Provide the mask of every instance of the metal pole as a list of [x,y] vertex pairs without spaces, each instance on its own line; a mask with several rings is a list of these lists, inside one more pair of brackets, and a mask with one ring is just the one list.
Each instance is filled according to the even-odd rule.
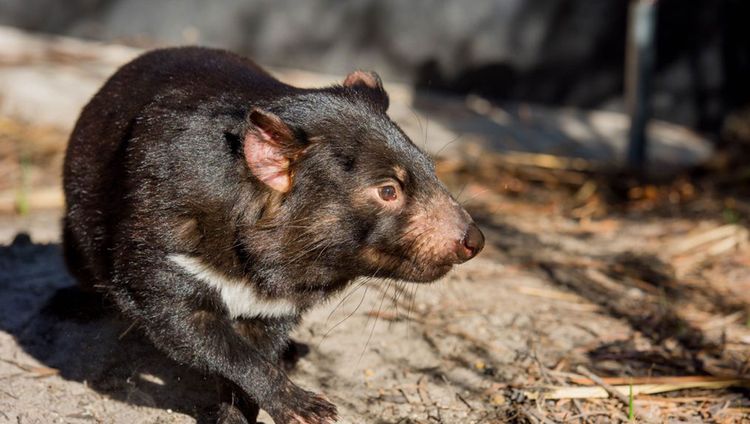
[[647,144],[646,129],[650,114],[649,96],[651,88],[651,82],[655,58],[654,38],[656,22],[656,11],[658,0],[632,0],[630,5],[626,54],[626,72],[625,89],[626,107],[631,121],[628,141],[627,158],[628,166],[634,171],[641,173],[646,166]]

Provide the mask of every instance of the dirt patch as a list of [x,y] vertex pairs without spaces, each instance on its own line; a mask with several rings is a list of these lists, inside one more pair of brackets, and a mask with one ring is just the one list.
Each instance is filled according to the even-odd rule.
[[[641,209],[607,214],[606,218],[579,218],[566,190],[544,188],[544,184],[524,178],[523,196],[476,179],[452,181],[452,186],[478,218],[487,237],[487,249],[479,258],[459,267],[436,285],[411,285],[372,281],[356,283],[344,296],[311,312],[294,336],[311,348],[291,376],[304,387],[325,393],[339,406],[343,422],[599,422],[628,421],[629,406],[614,398],[544,400],[550,386],[571,387],[581,384],[580,364],[601,377],[707,376],[748,378],[750,350],[748,321],[750,252],[745,228],[707,215],[702,218],[645,214]],[[0,422],[209,422],[216,392],[212,379],[168,361],[99,299],[78,294],[64,270],[57,244],[59,212],[2,217],[5,244],[19,231],[30,231],[33,241],[21,236],[0,251],[0,377],[5,383],[0,393]],[[740,422],[750,418],[748,392],[741,388],[681,390],[658,396],[636,396],[633,405],[640,421]]]

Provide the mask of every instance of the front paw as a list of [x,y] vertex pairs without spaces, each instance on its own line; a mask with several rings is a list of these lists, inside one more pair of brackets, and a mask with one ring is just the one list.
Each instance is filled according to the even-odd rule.
[[331,424],[338,420],[336,406],[331,403],[320,395],[296,387],[286,392],[284,398],[280,403],[278,413],[270,413],[277,424]]

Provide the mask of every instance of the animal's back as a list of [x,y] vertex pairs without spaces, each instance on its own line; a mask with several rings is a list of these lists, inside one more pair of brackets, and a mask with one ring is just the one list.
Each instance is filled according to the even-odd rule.
[[202,98],[235,91],[243,93],[284,86],[251,61],[224,51],[199,48],[175,48],[150,52],[125,65],[114,74],[84,108],[71,135],[65,158],[63,175],[66,204],[66,214],[63,225],[63,240],[65,256],[68,267],[85,289],[108,283],[113,225],[127,206],[123,201],[125,178],[124,159],[127,153],[128,143],[144,108],[177,90],[190,94],[180,101],[197,104]]

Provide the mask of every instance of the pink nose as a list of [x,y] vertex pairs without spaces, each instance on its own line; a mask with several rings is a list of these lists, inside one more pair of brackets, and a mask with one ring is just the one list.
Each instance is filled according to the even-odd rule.
[[457,255],[460,261],[464,262],[476,256],[482,249],[484,245],[484,238],[483,234],[475,224],[470,223],[457,249]]

